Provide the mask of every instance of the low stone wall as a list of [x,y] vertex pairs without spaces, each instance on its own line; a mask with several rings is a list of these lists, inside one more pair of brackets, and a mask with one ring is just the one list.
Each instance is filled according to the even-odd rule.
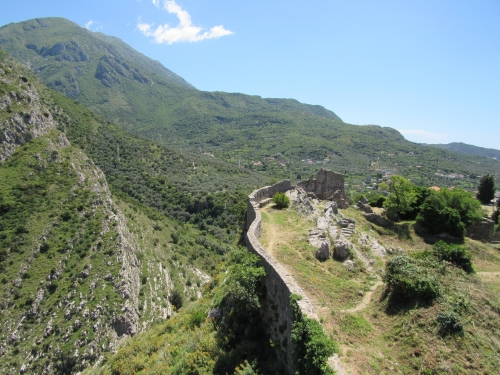
[[493,236],[495,223],[491,220],[485,217],[481,222],[474,225],[468,226],[466,229],[466,236],[473,239],[487,242],[491,240]]
[[259,241],[262,230],[261,214],[259,209],[262,202],[270,198],[277,192],[285,192],[293,188],[289,179],[279,183],[256,190],[249,195],[248,199],[247,222],[247,230],[245,238],[247,248],[261,258],[261,263],[267,272],[266,281],[266,298],[262,307],[261,314],[275,345],[280,347],[280,358],[284,363],[288,374],[294,374],[292,353],[291,330],[293,319],[292,309],[290,305],[290,297],[292,293],[302,296],[302,300],[298,302],[301,311],[308,317],[317,319],[313,306],[303,291],[280,263],[273,258],[262,246]]

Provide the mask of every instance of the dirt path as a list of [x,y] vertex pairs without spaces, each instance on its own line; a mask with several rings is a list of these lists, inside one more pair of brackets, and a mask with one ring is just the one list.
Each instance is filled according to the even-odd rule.
[[369,291],[365,293],[365,294],[361,302],[355,307],[351,309],[347,309],[341,311],[351,313],[363,310],[365,308],[369,305],[372,299],[372,296],[376,289],[380,286],[384,284],[378,275],[377,274],[377,279],[376,283],[372,286],[371,286]]

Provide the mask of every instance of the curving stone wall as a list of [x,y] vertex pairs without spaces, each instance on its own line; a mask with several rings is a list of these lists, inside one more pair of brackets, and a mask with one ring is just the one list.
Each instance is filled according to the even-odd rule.
[[317,319],[312,303],[284,267],[265,250],[259,241],[262,230],[261,214],[259,208],[264,204],[277,192],[285,192],[293,188],[289,180],[285,180],[274,185],[261,188],[252,192],[248,198],[246,244],[248,249],[259,256],[267,273],[266,280],[266,297],[263,303],[261,313],[275,346],[279,346],[280,359],[284,362],[288,374],[294,374],[292,353],[291,330],[293,315],[289,298],[292,293],[303,297],[298,303],[302,313],[311,318]]

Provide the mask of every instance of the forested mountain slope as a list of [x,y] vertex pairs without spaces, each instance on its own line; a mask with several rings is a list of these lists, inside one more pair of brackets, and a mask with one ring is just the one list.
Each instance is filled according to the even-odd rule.
[[263,178],[211,158],[180,154],[130,135],[68,98],[45,87],[30,70],[0,50],[0,222],[1,313],[0,318],[0,373],[52,374],[75,373],[103,359],[106,353],[114,351],[121,339],[139,332],[168,317],[190,301],[196,300],[216,266],[239,238],[244,212],[243,192],[235,193],[236,189],[263,183]]
[[430,146],[438,147],[457,152],[463,154],[480,156],[489,158],[493,158],[500,161],[500,150],[493,149],[489,148],[485,148],[459,142],[454,142],[447,144],[431,144]]
[[136,52],[118,39],[91,32],[67,20],[58,18],[43,18],[0,27],[0,46],[31,68],[48,86],[69,96],[113,122],[137,134],[191,153],[207,153],[225,161],[277,177],[303,177],[312,173],[322,166],[345,172],[353,178],[386,171],[406,175],[421,184],[456,185],[457,181],[453,181],[440,175],[457,175],[464,176],[458,183],[471,189],[477,182],[468,177],[493,173],[500,176],[500,166],[492,160],[475,156],[460,155],[406,141],[396,130],[373,125],[357,126],[343,123],[338,116],[323,107],[303,104],[291,99],[266,99],[256,96],[218,92],[205,92],[197,90],[156,62]]

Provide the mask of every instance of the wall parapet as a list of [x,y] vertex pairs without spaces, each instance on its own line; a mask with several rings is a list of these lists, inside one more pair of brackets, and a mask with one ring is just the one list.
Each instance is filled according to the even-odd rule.
[[261,203],[272,197],[275,193],[290,191],[293,187],[289,179],[254,191],[248,196],[247,221],[247,228],[245,239],[247,249],[261,258],[261,263],[267,273],[266,280],[266,297],[261,310],[262,317],[275,344],[281,348],[279,352],[288,374],[294,374],[293,365],[293,348],[291,338],[291,329],[293,321],[293,314],[290,299],[290,294],[296,294],[302,297],[298,304],[303,314],[310,318],[317,319],[312,303],[285,268],[264,249],[259,240],[262,232]]

